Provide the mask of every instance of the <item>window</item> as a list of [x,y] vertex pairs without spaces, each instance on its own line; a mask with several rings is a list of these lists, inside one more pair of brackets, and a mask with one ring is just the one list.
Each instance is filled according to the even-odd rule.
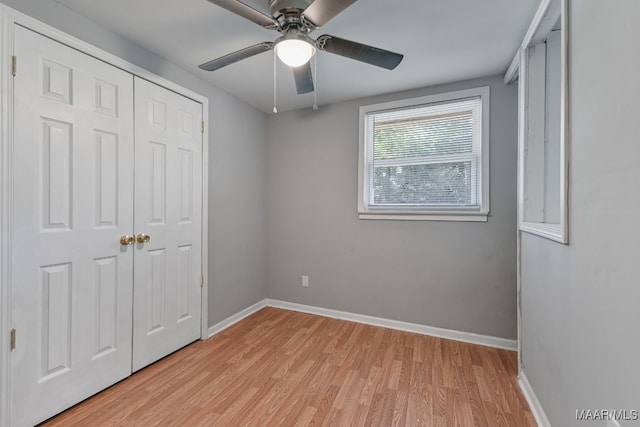
[[360,107],[359,215],[361,219],[408,219],[486,221],[489,207],[488,159],[489,87],[474,89],[387,103]]
[[565,152],[566,100],[567,81],[566,66],[566,37],[564,32],[566,15],[566,2],[558,0],[548,1],[546,12],[536,14],[542,18],[537,22],[532,23],[531,40],[527,40],[517,57],[520,62],[519,69],[519,119],[520,123],[519,148],[519,186],[518,193],[520,230],[547,238],[562,243],[568,243],[567,210],[567,157]]

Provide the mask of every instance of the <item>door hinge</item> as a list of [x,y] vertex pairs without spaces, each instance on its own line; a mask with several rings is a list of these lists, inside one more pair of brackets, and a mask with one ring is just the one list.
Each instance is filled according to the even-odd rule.
[[201,121],[201,133],[205,134],[204,133],[205,129],[205,122],[203,121]]
[[17,56],[12,56],[12,75],[15,77],[17,73]]
[[204,277],[205,276],[201,275],[201,288],[204,287]]
[[16,331],[15,329],[11,329],[10,336],[10,350],[14,350],[16,347]]

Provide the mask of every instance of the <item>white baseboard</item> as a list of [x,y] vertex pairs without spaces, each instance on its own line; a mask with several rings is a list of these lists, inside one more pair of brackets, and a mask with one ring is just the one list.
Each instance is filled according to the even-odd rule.
[[514,351],[517,350],[517,341],[513,340],[459,331],[440,328],[364,315],[311,306],[271,299],[266,299],[266,305],[272,307],[285,309],[313,314],[360,323],[426,335],[469,343]]
[[532,387],[523,371],[521,370],[518,375],[518,383],[522,392],[528,403],[531,411],[539,427],[552,427]]
[[209,338],[245,318],[265,307],[267,300],[265,299],[227,318],[215,324],[208,328],[208,336]]
[[359,314],[277,300],[269,299],[264,299],[208,328],[208,336],[210,337],[214,335],[267,306],[312,314],[376,326],[458,341],[486,346],[514,351],[518,348],[516,341],[507,339],[453,330],[434,327]]

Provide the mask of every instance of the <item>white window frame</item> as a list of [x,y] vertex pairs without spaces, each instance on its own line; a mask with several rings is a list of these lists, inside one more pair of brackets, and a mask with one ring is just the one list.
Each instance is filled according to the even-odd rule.
[[[359,152],[358,175],[358,213],[360,219],[421,220],[486,222],[489,214],[490,188],[489,182],[490,108],[490,87],[481,87],[377,104],[361,106],[359,113]],[[454,156],[447,156],[447,161],[455,161],[472,159],[479,169],[477,176],[478,185],[471,187],[479,190],[477,207],[455,206],[424,206],[416,205],[400,206],[396,205],[387,207],[369,205],[369,165],[373,160],[372,141],[368,141],[370,132],[367,128],[367,115],[395,110],[417,108],[432,104],[466,99],[480,96],[481,102],[481,121],[479,159],[474,154]],[[376,163],[387,163],[391,166],[400,165],[407,162],[403,159],[378,162]],[[428,163],[438,163],[435,158],[424,159]],[[416,160],[412,158],[411,165]]]
[[[569,167],[569,144],[568,121],[569,114],[568,95],[569,90],[567,65],[568,45],[568,25],[567,0],[542,0],[534,18],[504,78],[505,83],[511,83],[518,80],[519,93],[518,190],[518,224],[519,230],[545,238],[563,244],[569,244],[568,205],[569,179],[568,175]],[[526,159],[526,155],[528,147],[527,126],[529,117],[528,104],[528,58],[530,49],[545,39],[559,18],[561,25],[561,52],[560,63],[561,67],[560,84],[560,144],[559,148],[560,164],[560,178],[558,185],[560,214],[558,223],[535,222],[527,219],[526,214],[525,198],[529,193],[526,177],[528,173]]]

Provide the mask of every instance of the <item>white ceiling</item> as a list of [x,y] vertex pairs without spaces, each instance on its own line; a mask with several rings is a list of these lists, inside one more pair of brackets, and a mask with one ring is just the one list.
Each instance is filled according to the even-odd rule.
[[[324,52],[318,52],[316,83],[319,106],[345,100],[498,74],[505,72],[537,8],[538,0],[360,0],[311,35],[315,38],[323,34],[329,34],[404,54],[404,60],[395,70],[390,71]],[[280,33],[265,29],[204,0],[56,0],[68,7],[267,113],[273,110],[273,55],[269,51],[213,72],[201,71],[198,65],[209,60],[260,42],[276,40]],[[278,60],[277,77],[278,111],[312,107],[314,94],[297,95],[291,71]],[[244,0],[247,4],[268,14],[268,0]]]

